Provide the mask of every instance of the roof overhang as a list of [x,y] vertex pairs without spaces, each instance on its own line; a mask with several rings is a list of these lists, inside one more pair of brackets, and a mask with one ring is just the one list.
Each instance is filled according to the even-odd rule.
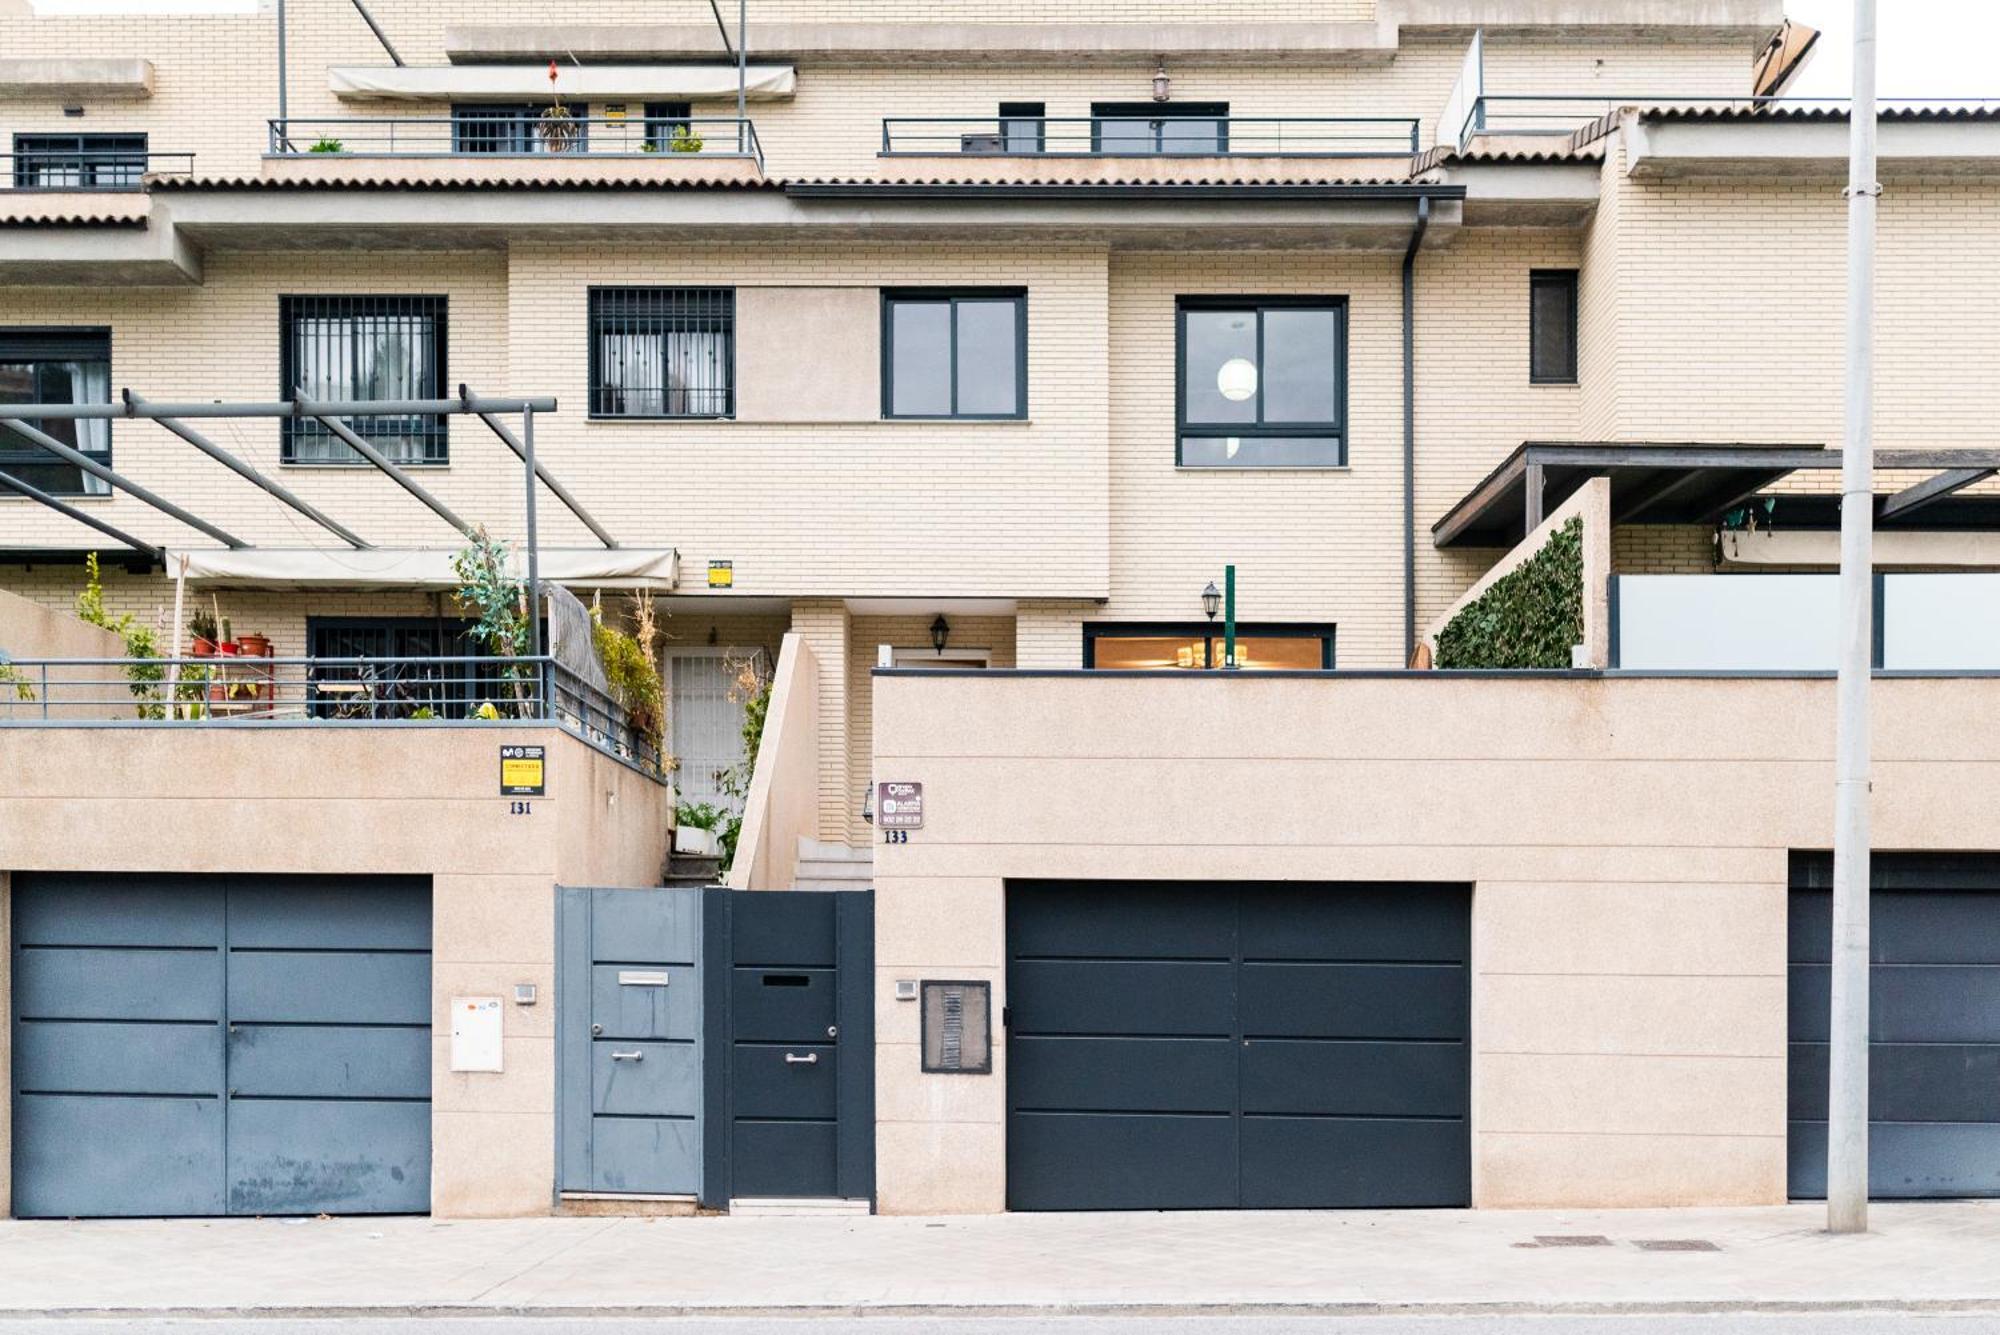
[[[489,100],[530,101],[550,98],[552,85],[546,68],[522,64],[457,64],[442,66],[333,66],[328,71],[329,87],[336,97],[345,102]],[[688,100],[734,98],[738,87],[738,70],[733,63],[562,65],[552,89],[563,97],[581,101],[613,99]],[[796,78],[792,65],[759,62],[747,66],[745,88],[749,101],[787,100],[794,95]]]
[[184,286],[200,284],[203,273],[201,253],[191,239],[179,234],[172,226],[147,220],[104,217],[56,222],[0,220],[0,286]]
[[0,100],[49,99],[132,100],[150,98],[154,87],[154,66],[150,60],[133,58],[32,57],[0,59]]
[[[1610,479],[1612,524],[1712,524],[1765,488],[1793,472],[1838,469],[1842,454],[1820,446],[1790,444],[1614,443],[1532,442],[1524,443],[1431,527],[1435,547],[1510,547],[1593,477]],[[1893,514],[1884,513],[1892,498],[1878,498],[1878,524],[1912,530],[1969,526],[1967,507],[1985,514],[1988,527],[2000,520],[2000,498],[1949,495]],[[1878,468],[1953,471],[2000,465],[2000,450],[1888,450],[1876,451]],[[1787,496],[1786,506],[1808,498]]]
[[[1622,126],[1628,174],[1638,178],[1843,178],[1847,172],[1849,128],[1844,111],[1786,113],[1781,111],[1683,115],[1628,113]],[[1976,177],[2000,175],[2000,114],[1984,111],[1884,114],[1878,128],[1878,171],[1885,176],[1939,176]]]

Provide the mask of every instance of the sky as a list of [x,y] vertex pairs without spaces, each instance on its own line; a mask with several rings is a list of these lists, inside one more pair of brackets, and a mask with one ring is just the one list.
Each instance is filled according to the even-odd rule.
[[[1878,93],[1885,98],[1957,100],[1983,97],[2000,99],[2000,0],[1878,0]],[[1789,0],[1786,11],[1797,21],[1819,29],[1823,35],[1809,67],[1791,92],[1798,96],[1842,97],[1851,91],[1852,0]],[[42,12],[171,12],[255,10],[258,0],[33,0]]]

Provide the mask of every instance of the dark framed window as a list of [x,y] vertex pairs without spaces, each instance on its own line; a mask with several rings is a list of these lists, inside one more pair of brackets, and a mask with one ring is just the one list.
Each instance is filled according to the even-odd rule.
[[648,152],[671,152],[677,135],[689,135],[693,133],[691,103],[683,101],[671,102],[647,102],[644,107],[644,146]]
[[1575,384],[1578,378],[1577,350],[1578,316],[1578,272],[1574,270],[1535,270],[1530,272],[1530,306],[1531,384]]
[[884,290],[882,307],[883,411],[887,418],[938,418],[1015,419],[1027,416],[1027,296],[1023,289],[972,289],[968,290]]
[[551,130],[542,119],[553,103],[454,103],[451,108],[452,130],[452,152],[462,154],[530,154],[559,151],[579,152],[584,150],[588,139],[583,106],[567,106],[571,118],[560,132]]
[[[447,299],[443,296],[310,296],[281,296],[281,397],[290,398],[296,391],[318,401],[439,399],[447,382]],[[396,463],[423,465],[448,463],[447,419],[441,415],[385,414],[343,418],[342,422]],[[289,417],[282,420],[281,459],[287,463],[352,465],[366,462],[316,420]]]
[[[315,717],[408,718],[422,708],[442,718],[463,719],[479,701],[503,699],[509,687],[503,667],[476,663],[414,662],[315,666],[309,683],[308,712]],[[460,618],[404,617],[369,618],[312,616],[307,618],[307,652],[314,659],[480,659],[488,656],[469,621]]]
[[16,189],[137,189],[147,164],[148,137],[143,134],[16,134],[13,138],[13,183]]
[[[1085,623],[1082,666],[1091,670],[1164,671],[1217,669],[1225,665],[1226,637],[1222,621]],[[1336,626],[1332,623],[1241,622],[1236,629],[1239,670],[1252,671],[1302,671],[1331,670],[1335,665]]]
[[1097,102],[1092,104],[1091,149],[1097,153],[1121,155],[1180,154],[1208,155],[1228,152],[1228,103]]
[[1010,154],[1038,154],[1046,151],[1046,104],[1041,102],[1001,102],[998,108],[1000,151]]
[[631,287],[589,289],[591,417],[648,418],[720,418],[734,415],[734,292],[733,288]]
[[[0,328],[0,403],[109,403],[111,330],[104,328]],[[0,470],[46,492],[71,495],[108,495],[108,485],[6,427],[0,425]],[[109,419],[30,419],[26,423],[105,465],[111,462]]]
[[1346,458],[1347,300],[1343,297],[1182,297],[1177,304],[1177,465],[1185,467],[1285,468],[1341,466]]

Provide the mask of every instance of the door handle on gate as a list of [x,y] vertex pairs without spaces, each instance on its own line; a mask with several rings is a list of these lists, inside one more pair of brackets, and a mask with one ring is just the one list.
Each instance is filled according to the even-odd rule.
[[793,1053],[787,1052],[784,1057],[785,1062],[789,1064],[817,1064],[820,1054],[812,1053],[802,1056]]
[[643,1061],[645,1055],[643,1051],[637,1051],[625,1052],[613,1051],[611,1055],[614,1061]]

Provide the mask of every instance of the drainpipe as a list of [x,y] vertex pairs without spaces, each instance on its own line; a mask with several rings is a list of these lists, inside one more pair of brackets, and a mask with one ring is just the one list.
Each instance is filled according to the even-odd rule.
[[286,0],[277,0],[275,17],[276,23],[277,99],[279,136],[281,147],[289,137],[286,61]]
[[1405,665],[1414,657],[1417,639],[1415,573],[1414,467],[1415,463],[1414,366],[1414,299],[1415,261],[1430,221],[1432,201],[1428,194],[1418,198],[1414,229],[1403,260],[1401,274],[1403,388],[1403,556]]

